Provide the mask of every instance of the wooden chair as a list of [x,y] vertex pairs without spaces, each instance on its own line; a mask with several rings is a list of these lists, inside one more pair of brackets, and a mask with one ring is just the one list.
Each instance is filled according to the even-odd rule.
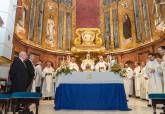
[[16,112],[16,107],[21,104],[25,106],[25,107],[29,107],[30,104],[35,104],[36,106],[36,114],[38,114],[39,102],[42,96],[43,95],[39,93],[25,92],[15,92],[17,93],[13,93],[12,96],[12,104],[14,107],[13,114],[17,113]]
[[161,114],[165,114],[165,94],[163,94],[157,93],[159,94],[153,93],[155,94],[149,94],[149,98],[150,98],[152,102],[153,110],[154,111],[153,114],[156,114],[156,105],[159,104],[163,104],[164,105],[163,109],[163,113],[159,113]]

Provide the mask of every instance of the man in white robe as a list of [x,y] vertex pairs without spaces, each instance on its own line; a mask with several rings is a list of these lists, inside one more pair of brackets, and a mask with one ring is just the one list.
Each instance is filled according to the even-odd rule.
[[51,99],[53,97],[54,91],[54,87],[53,80],[54,76],[55,72],[54,74],[54,69],[51,64],[51,62],[47,62],[47,66],[43,69],[43,78],[44,78],[42,90],[43,98],[45,98],[47,101],[47,99]]
[[69,64],[69,68],[72,70],[76,70],[77,73],[79,71],[79,67],[76,63],[75,61],[76,61],[74,57],[72,57],[70,63]]
[[140,76],[141,70],[141,68],[139,63],[135,62],[134,76],[135,78],[135,96],[139,98],[140,96],[140,90],[141,76],[140,78],[141,74]]
[[90,58],[90,54],[89,53],[86,55],[86,59],[82,61],[81,67],[83,71],[88,71],[86,70],[90,71],[88,70],[93,71],[94,69],[94,65],[95,63],[93,62],[95,61]]
[[164,91],[164,87],[162,86],[164,86],[163,73],[162,60],[162,59],[161,55],[157,54],[156,59],[158,63],[156,66],[156,71],[158,76],[161,80],[162,91]]
[[144,74],[145,72],[145,67],[146,69],[145,64],[143,61],[141,64],[141,71],[140,76],[141,74],[140,79],[141,77],[140,90],[140,98],[142,99],[146,99],[147,101],[148,97],[148,88],[147,90],[148,86],[147,88],[148,84],[148,80],[145,80]]
[[158,48],[158,52],[164,57],[162,57],[162,61],[161,65],[163,70],[163,80],[164,82],[163,81],[163,85],[164,83],[163,88],[165,94],[165,46],[161,46]]
[[107,70],[110,71],[111,71],[111,64],[112,56],[111,55],[107,55]]
[[133,76],[133,71],[129,66],[128,64],[125,64],[126,73],[127,75],[124,79],[124,85],[127,98],[127,101],[129,99],[129,95],[132,95],[133,93],[133,84],[132,80]]
[[35,84],[36,92],[41,92],[42,76],[42,65],[41,67],[42,62],[40,61],[38,62],[37,63],[37,64],[35,68]]
[[104,61],[103,56],[101,56],[99,57],[99,61],[95,66],[95,70],[99,72],[105,72],[106,71],[107,63]]
[[[148,81],[148,94],[156,93],[160,93],[164,92],[162,90],[161,78],[158,76],[157,72],[157,68],[156,68],[158,64],[157,60],[155,59],[155,55],[153,53],[149,53],[148,56],[149,60],[146,65],[145,74],[145,79],[149,80]],[[149,100],[149,107],[151,104],[151,100]]]

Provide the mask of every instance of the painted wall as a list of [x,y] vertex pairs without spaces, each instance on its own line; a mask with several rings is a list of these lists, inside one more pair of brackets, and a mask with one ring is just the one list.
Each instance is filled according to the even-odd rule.
[[76,27],[79,28],[96,28],[100,27],[100,0],[76,0]]

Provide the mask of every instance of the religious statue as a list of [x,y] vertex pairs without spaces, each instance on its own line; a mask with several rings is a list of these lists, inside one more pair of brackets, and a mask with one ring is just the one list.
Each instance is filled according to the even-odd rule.
[[54,43],[55,29],[55,24],[53,18],[53,16],[50,16],[47,21],[46,32],[46,43],[50,44],[52,48],[53,46],[54,48]]
[[86,59],[82,61],[81,67],[83,71],[93,71],[94,69],[94,65],[95,63],[93,62],[95,61],[90,58],[90,54],[89,53],[86,55]]
[[21,9],[17,11],[20,11],[20,15],[19,13],[20,18],[17,23],[16,26],[16,32],[18,33],[22,32],[20,33],[25,33],[25,22],[28,9],[28,6],[26,5],[24,0],[21,0],[20,3],[21,6],[19,6],[17,7]]
[[165,13],[164,15],[165,7],[165,0],[153,0],[153,6],[154,4],[153,9],[153,13],[155,17],[155,25],[157,30],[161,31],[165,31]]
[[123,20],[123,34],[125,39],[128,39],[132,37],[131,28],[131,22],[129,17],[128,14],[125,14]]

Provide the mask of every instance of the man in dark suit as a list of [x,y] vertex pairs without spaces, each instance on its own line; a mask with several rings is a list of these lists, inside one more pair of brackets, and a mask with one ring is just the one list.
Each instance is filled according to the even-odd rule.
[[25,60],[25,64],[26,64],[29,78],[28,82],[28,86],[27,91],[31,91],[32,87],[33,80],[35,75],[35,71],[33,63],[34,57],[34,55],[32,54],[30,54],[28,59]]
[[19,53],[19,57],[16,57],[11,65],[9,73],[10,79],[12,84],[11,88],[12,92],[25,92],[28,86],[28,82],[29,78],[26,64],[23,62],[27,59],[27,55],[26,52],[22,51]]

